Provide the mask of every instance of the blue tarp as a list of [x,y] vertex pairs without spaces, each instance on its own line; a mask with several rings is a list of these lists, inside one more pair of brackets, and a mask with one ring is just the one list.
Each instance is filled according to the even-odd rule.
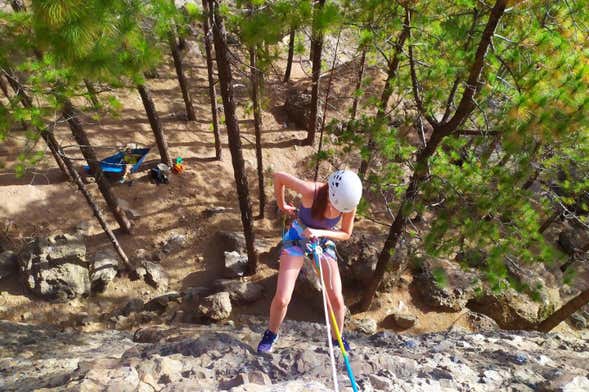
[[[100,166],[103,171],[109,173],[123,173],[124,167],[126,164],[123,159],[126,153],[121,151],[111,156],[106,158],[100,162]],[[132,167],[130,171],[132,173],[137,171],[145,159],[150,149],[151,148],[140,148],[136,149],[131,149],[130,153],[139,157],[137,161]],[[90,171],[90,167],[85,165],[83,170]]]

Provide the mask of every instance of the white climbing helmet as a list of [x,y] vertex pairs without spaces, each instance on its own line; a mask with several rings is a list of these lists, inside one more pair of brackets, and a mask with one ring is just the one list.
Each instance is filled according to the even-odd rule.
[[338,210],[342,212],[350,212],[354,210],[360,201],[362,194],[362,184],[360,179],[355,172],[347,170],[338,170],[329,175],[327,182],[329,189],[329,199],[332,205]]

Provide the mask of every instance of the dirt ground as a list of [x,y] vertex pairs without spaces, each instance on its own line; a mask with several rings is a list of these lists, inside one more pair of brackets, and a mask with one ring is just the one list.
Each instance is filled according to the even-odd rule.
[[[146,81],[152,93],[167,136],[171,155],[183,158],[187,168],[183,175],[171,176],[169,185],[156,186],[148,180],[146,168],[158,159],[157,148],[138,93],[133,90],[117,90],[112,92],[122,103],[123,108],[118,116],[104,115],[97,120],[85,115],[81,120],[101,158],[116,152],[117,147],[130,143],[153,147],[141,172],[132,174],[130,183],[114,184],[116,196],[128,202],[140,216],[134,220],[134,235],[117,235],[124,249],[132,257],[138,249],[159,250],[161,243],[174,234],[184,234],[188,241],[184,248],[165,257],[162,261],[171,278],[168,291],[203,285],[220,275],[220,265],[206,265],[204,254],[216,230],[241,231],[241,223],[226,135],[222,126],[223,160],[215,161],[205,62],[194,47],[184,59],[198,121],[184,121],[182,96],[169,58],[159,69],[159,78]],[[83,198],[71,184],[65,183],[49,153],[33,172],[18,180],[10,169],[24,140],[16,133],[0,149],[0,160],[6,164],[0,172],[0,229],[5,242],[16,247],[34,236],[59,231],[70,231],[82,221],[91,224],[87,238],[88,260],[97,250],[110,246]],[[104,293],[62,304],[45,302],[28,294],[17,279],[0,280],[0,318],[17,321],[70,325],[82,315],[98,320],[100,315],[121,307],[131,298],[140,297],[145,301],[161,293],[141,281],[131,281],[123,277],[116,279]],[[312,179],[313,164],[310,158],[317,147],[300,147],[296,141],[306,137],[306,132],[289,122],[282,107],[287,87],[278,73],[270,72],[266,77],[266,105],[263,115],[263,156],[266,174],[265,193],[273,200],[270,172],[284,171]],[[440,313],[431,311],[414,301],[407,289],[399,288],[392,293],[380,294],[369,312],[353,316],[359,318],[369,316],[381,321],[394,309],[404,309],[420,319],[416,326],[403,332],[414,334],[446,330],[453,325],[467,326],[461,313]],[[248,100],[247,82],[242,73],[234,72],[242,141],[254,214],[258,213],[256,167],[252,114],[245,113]],[[356,68],[354,63],[338,66],[329,100],[328,119],[346,116],[354,87]],[[276,270],[262,261],[259,273],[249,279],[263,283],[266,288],[264,298],[252,305],[235,308],[235,314],[267,315],[276,280]],[[258,250],[263,251],[278,243],[282,229],[280,220],[269,206],[265,214],[268,218],[255,221]],[[323,321],[323,315],[309,310],[295,295],[286,317],[293,319]],[[385,75],[369,67],[364,103],[372,96],[379,96]],[[292,79],[294,83],[305,83],[311,65],[299,58],[294,64]],[[355,226],[355,233],[384,233],[385,228],[363,218]],[[55,132],[63,146],[75,144],[69,129],[61,124]],[[349,168],[357,169],[360,161],[356,152],[339,158]],[[206,218],[202,212],[211,207],[226,207],[225,212]],[[325,175],[335,168],[323,162],[320,175]],[[65,148],[69,156],[81,158],[76,148]],[[374,208],[376,218],[386,221],[386,215]],[[360,291],[345,293],[348,301],[358,296]],[[89,184],[92,194],[100,199],[95,184]],[[105,328],[103,324],[96,322],[86,328]],[[114,220],[109,216],[110,227],[116,227]],[[78,105],[88,106],[88,102],[78,101]],[[323,84],[324,91],[328,80],[325,76]]]

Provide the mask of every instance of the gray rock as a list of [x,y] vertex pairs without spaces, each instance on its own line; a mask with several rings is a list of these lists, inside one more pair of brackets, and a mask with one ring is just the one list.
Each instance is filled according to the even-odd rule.
[[132,313],[139,312],[143,310],[144,308],[144,302],[142,299],[138,298],[134,298],[130,300],[125,304],[125,305],[118,313],[124,316],[128,316]]
[[[302,391],[325,392],[332,389],[331,368],[325,340],[324,324],[285,320],[275,352],[260,356],[255,351],[255,346],[268,320],[250,315],[236,315],[236,326],[224,323],[206,325],[150,326],[137,331],[132,342],[128,333],[113,330],[90,333],[28,324],[0,321],[0,391],[41,390],[47,392],[88,390],[177,391],[206,391],[229,390],[235,392],[258,391],[271,392]],[[463,390],[481,391],[495,390],[518,391],[587,391],[589,387],[587,376],[588,341],[572,336],[525,331],[499,331],[476,333],[434,333],[407,338],[384,331],[368,337],[356,333],[351,364],[361,391],[446,391]],[[338,359],[338,379],[340,391],[351,391],[350,384]],[[516,361],[518,356],[527,358],[524,364]]]
[[86,253],[86,248],[81,237],[68,234],[57,234],[46,237],[37,238],[28,244],[19,256],[19,265],[26,287],[35,294],[46,299],[64,301],[80,296],[88,295],[90,291],[90,281],[88,267],[85,257]]
[[12,275],[17,272],[18,268],[18,256],[13,252],[9,250],[0,253],[0,279],[2,279]]
[[247,373],[242,373],[238,374],[235,378],[225,383],[223,383],[222,388],[224,389],[228,389],[247,384],[268,385],[272,385],[272,382],[269,376],[265,373],[261,371],[255,371]]
[[229,318],[232,311],[232,307],[230,299],[230,296],[228,292],[221,292],[209,296],[204,298],[198,307],[199,313],[214,321],[220,321]]
[[182,296],[183,301],[192,302],[198,302],[201,298],[209,295],[213,293],[213,290],[208,287],[199,286],[195,287],[189,287],[183,291]]
[[242,255],[235,251],[230,252],[224,252],[225,268],[225,276],[229,278],[241,277],[247,272],[248,260],[247,255]]
[[211,207],[207,208],[203,211],[203,215],[208,218],[214,216],[214,215],[222,213],[226,211],[226,208],[221,206],[217,206],[219,207]]
[[575,312],[577,313],[573,313],[570,317],[570,320],[573,325],[576,329],[585,329],[587,326],[587,321],[586,319],[581,312]]
[[382,391],[389,391],[393,390],[393,381],[383,376],[382,376],[375,374],[369,374],[368,377],[372,386],[377,390]]
[[401,329],[408,329],[414,326],[418,321],[417,317],[411,314],[399,312],[396,312],[391,314],[385,318],[384,323],[392,322],[395,326]]
[[111,281],[116,277],[119,265],[118,256],[112,249],[105,249],[97,252],[95,255],[92,267],[91,280],[91,287],[93,292],[104,292]]
[[245,238],[242,232],[237,232],[219,231],[215,233],[211,242],[211,246],[218,252],[219,260],[223,257],[225,252],[232,252],[234,251],[243,254],[247,253],[246,250]]
[[260,284],[252,282],[243,282],[225,279],[221,279],[214,282],[214,287],[219,290],[226,291],[229,293],[232,302],[242,304],[251,303],[260,299],[265,288]]
[[176,291],[172,291],[156,297],[147,302],[144,307],[145,310],[149,311],[164,312],[170,303],[170,302],[174,302],[178,303],[182,300],[182,295]]
[[187,244],[187,240],[186,236],[182,234],[174,233],[167,239],[163,245],[162,249],[164,253],[168,254],[176,251],[182,248]]
[[163,288],[164,290],[168,287],[169,279],[167,272],[165,272],[160,264],[150,261],[146,260],[142,260],[139,266],[136,270],[136,273],[145,280],[144,281],[155,288]]
[[367,335],[372,335],[376,333],[377,331],[377,323],[374,319],[368,318],[364,318],[359,320],[354,320],[352,323],[355,330],[359,332],[363,333]]

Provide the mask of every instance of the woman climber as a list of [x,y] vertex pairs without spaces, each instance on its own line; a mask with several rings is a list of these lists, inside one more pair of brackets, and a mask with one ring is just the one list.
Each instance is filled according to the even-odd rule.
[[[352,233],[356,208],[362,196],[362,185],[358,176],[353,172],[346,170],[339,170],[329,176],[326,183],[305,181],[288,174],[278,172],[273,175],[275,194],[278,206],[283,213],[295,218],[290,228],[284,235],[276,291],[270,307],[269,324],[257,349],[261,353],[271,352],[272,346],[277,340],[280,326],[286,314],[297,277],[304,261],[305,256],[309,256],[309,245],[311,241],[318,241],[322,249],[321,264],[326,292],[340,331],[342,331],[346,307],[343,300],[341,280],[338,268],[334,240],[348,240]],[[301,194],[301,206],[299,210],[285,202],[285,187]],[[350,350],[346,340],[342,338],[346,351]],[[341,221],[340,230],[334,227]],[[334,344],[337,336],[333,335]]]

